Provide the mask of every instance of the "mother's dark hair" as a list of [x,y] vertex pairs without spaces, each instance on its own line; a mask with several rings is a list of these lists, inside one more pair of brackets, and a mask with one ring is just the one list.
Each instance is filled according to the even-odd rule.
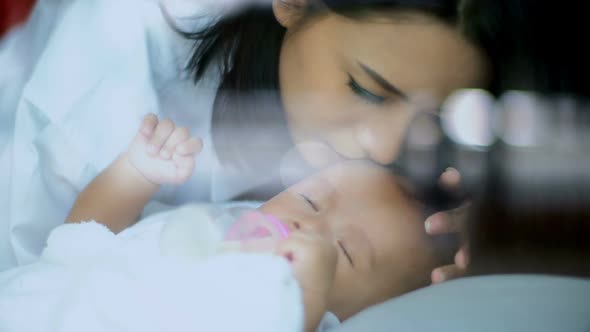
[[526,90],[552,94],[557,93],[575,94],[590,97],[590,86],[587,82],[590,72],[590,49],[584,45],[584,39],[581,35],[580,25],[587,19],[587,11],[582,2],[575,0],[552,1],[548,0],[465,0],[463,4],[463,24],[466,34],[478,43],[491,60],[493,78],[491,89],[496,95],[508,90]]
[[[214,104],[212,123],[212,133],[214,148],[221,162],[246,170],[251,169],[275,169],[279,158],[291,144],[290,138],[279,94],[279,56],[286,29],[277,22],[270,6],[253,5],[244,8],[234,15],[222,17],[205,28],[185,35],[195,41],[194,51],[187,66],[196,82],[202,79],[206,71],[212,66],[217,66],[221,74],[221,81]],[[305,10],[305,16],[321,15],[322,11],[329,11],[359,19],[374,12],[382,13],[386,10],[403,10],[416,11],[435,17],[448,24],[457,24],[459,0],[323,0],[310,0]],[[263,150],[269,153],[263,157],[259,155]],[[265,130],[255,130],[261,126]]]

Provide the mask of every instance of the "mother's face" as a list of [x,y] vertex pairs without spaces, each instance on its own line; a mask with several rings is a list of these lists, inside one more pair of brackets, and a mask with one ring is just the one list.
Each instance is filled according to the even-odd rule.
[[[434,19],[417,13],[398,14],[394,17],[382,15],[360,19],[354,19],[331,13],[312,19],[301,26],[288,27],[288,32],[283,44],[280,59],[280,77],[281,95],[286,113],[291,135],[305,159],[314,166],[322,166],[338,158],[370,158],[384,165],[394,160],[406,127],[417,107],[417,99],[439,103],[454,90],[459,88],[481,86],[485,75],[485,63],[478,51],[465,40],[457,30]],[[285,10],[276,5],[275,13]]]

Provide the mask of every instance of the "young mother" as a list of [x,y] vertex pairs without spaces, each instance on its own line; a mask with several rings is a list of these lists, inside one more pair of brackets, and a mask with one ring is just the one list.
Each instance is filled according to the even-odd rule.
[[[419,105],[417,99],[436,106],[454,89],[482,85],[485,72],[484,60],[476,48],[461,36],[459,20],[459,1],[361,1],[275,0],[271,3],[244,5],[230,15],[204,14],[201,2],[179,2],[185,7],[160,5],[152,1],[85,0],[38,4],[28,25],[10,38],[30,47],[6,49],[7,59],[27,68],[19,81],[26,82],[14,118],[13,138],[0,153],[13,177],[2,180],[8,206],[3,207],[1,242],[9,245],[0,249],[0,269],[29,262],[39,255],[49,231],[65,218],[78,192],[125,148],[120,142],[129,142],[144,114],[151,112],[188,128],[194,135],[203,137],[204,146],[195,175],[180,189],[163,189],[155,200],[174,205],[189,201],[221,201],[260,192],[272,195],[283,165],[293,165],[293,160],[284,156],[300,156],[305,163],[318,168],[339,159],[369,158],[384,165],[394,160],[405,126]],[[171,123],[168,129],[155,133],[154,145],[162,144],[173,129]],[[188,39],[179,35],[177,29],[191,32]],[[190,76],[184,70],[189,59]]]

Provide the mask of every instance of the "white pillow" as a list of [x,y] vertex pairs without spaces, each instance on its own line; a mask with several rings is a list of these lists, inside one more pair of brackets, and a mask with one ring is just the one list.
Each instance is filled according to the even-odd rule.
[[365,310],[346,321],[338,328],[332,331],[342,332],[381,331],[447,331],[451,332],[470,331],[536,331],[557,331],[586,332],[590,331],[590,280],[574,278],[539,275],[496,275],[464,278],[425,288],[388,301]]

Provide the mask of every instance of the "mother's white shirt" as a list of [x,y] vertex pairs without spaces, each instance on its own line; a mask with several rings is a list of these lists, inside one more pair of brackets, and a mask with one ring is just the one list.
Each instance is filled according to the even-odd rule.
[[[194,176],[184,186],[162,189],[154,200],[175,205],[190,201],[221,201],[232,197],[260,183],[247,176],[220,167],[212,147],[210,131],[212,105],[219,82],[218,74],[213,68],[206,73],[206,78],[195,86],[183,70],[192,44],[173,31],[163,17],[159,3],[153,0],[39,0],[28,23],[12,32],[0,44],[0,106],[0,222],[0,271],[16,265],[27,263],[37,258],[45,244],[48,233],[63,221],[78,193],[127,146],[136,131],[143,116],[149,112],[170,118],[179,125],[189,127],[192,133],[203,138],[206,146],[198,161]],[[166,7],[173,17],[193,17],[179,22],[183,28],[195,28],[209,21],[215,15],[207,15],[199,1],[177,1]]]

